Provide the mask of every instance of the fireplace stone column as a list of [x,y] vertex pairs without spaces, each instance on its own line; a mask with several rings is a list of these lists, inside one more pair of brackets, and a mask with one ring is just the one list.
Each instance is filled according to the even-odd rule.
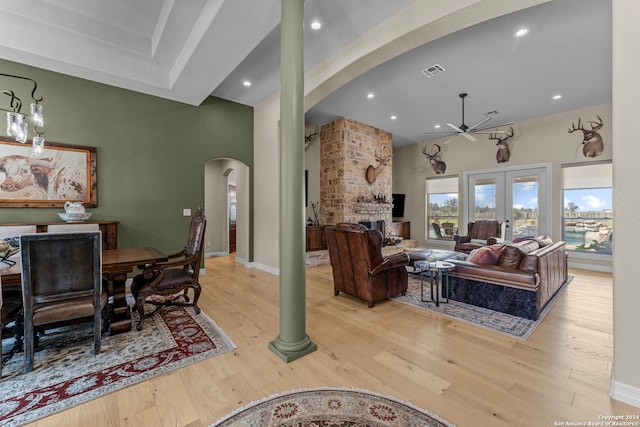
[[[385,221],[387,230],[391,228],[392,220],[391,198],[392,194],[392,134],[348,118],[342,118],[321,127],[320,136],[320,203],[319,222],[324,225],[345,222],[357,223],[361,221]],[[366,178],[366,171],[370,165],[378,174],[373,182],[369,183]],[[376,158],[386,158],[386,164],[381,164]]]

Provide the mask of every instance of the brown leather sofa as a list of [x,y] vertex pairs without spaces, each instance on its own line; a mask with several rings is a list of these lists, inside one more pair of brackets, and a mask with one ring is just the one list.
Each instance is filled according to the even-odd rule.
[[334,293],[336,297],[341,292],[360,298],[368,302],[369,308],[373,307],[376,302],[398,294],[406,292],[408,284],[408,274],[405,266],[409,263],[409,256],[403,252],[384,257],[381,252],[382,244],[382,234],[377,230],[370,230],[359,224],[341,223],[334,226],[328,226],[325,231],[326,238],[334,279]]
[[505,244],[495,265],[474,263],[469,261],[448,260],[456,265],[456,269],[449,273],[449,298],[462,302],[534,320],[538,318],[543,309],[568,279],[566,243],[561,241],[553,243],[546,235],[534,238],[529,238],[521,242]]
[[496,220],[477,220],[474,222],[469,222],[467,226],[468,232],[466,236],[458,235],[454,235],[455,244],[454,249],[455,251],[469,254],[473,250],[486,245],[491,245],[497,243],[502,234],[501,223]]

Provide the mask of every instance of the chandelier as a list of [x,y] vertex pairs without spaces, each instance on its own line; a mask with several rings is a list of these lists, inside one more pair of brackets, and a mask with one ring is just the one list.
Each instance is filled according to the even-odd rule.
[[0,93],[4,94],[10,98],[9,103],[9,109],[0,107],[0,110],[6,111],[7,123],[7,135],[14,138],[16,142],[26,143],[28,135],[29,125],[27,118],[33,123],[33,130],[36,136],[32,137],[32,156],[38,156],[41,154],[45,144],[45,140],[42,136],[44,132],[43,105],[39,103],[43,100],[42,96],[36,98],[37,82],[31,78],[1,73],[0,76],[9,78],[25,80],[34,84],[30,96],[33,101],[29,107],[30,114],[23,114],[21,110],[23,105],[22,99],[13,89],[0,89]]

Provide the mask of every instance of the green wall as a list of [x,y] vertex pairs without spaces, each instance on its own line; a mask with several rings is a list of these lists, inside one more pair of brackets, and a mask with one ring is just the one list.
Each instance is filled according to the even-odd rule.
[[[97,147],[98,207],[86,209],[93,213],[92,220],[119,220],[118,247],[153,246],[164,252],[176,251],[184,246],[190,218],[182,216],[183,209],[204,206],[204,162],[216,158],[233,158],[245,163],[253,172],[253,108],[212,97],[196,107],[6,61],[0,60],[0,72],[30,77],[38,81],[38,93],[44,97],[46,140],[54,142]],[[56,221],[61,208],[0,208],[0,222]],[[17,80],[0,77],[0,88],[18,90]],[[24,103],[23,112],[28,112],[27,90],[20,90]],[[252,217],[250,219],[250,246],[253,247]],[[251,189],[249,211],[253,213],[253,194]],[[6,126],[0,126],[0,134],[6,136]]]

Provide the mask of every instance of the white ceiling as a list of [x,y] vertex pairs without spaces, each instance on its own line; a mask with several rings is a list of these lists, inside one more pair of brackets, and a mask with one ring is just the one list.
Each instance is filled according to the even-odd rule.
[[[312,108],[306,115],[307,122],[321,124],[345,116],[391,132],[396,146],[419,142],[442,135],[424,133],[435,131],[434,124],[462,124],[459,93],[467,91],[465,122],[468,126],[482,119],[487,112],[497,110],[487,125],[538,117],[611,101],[611,0],[554,0],[536,7],[488,21],[435,41],[391,60],[347,84]],[[279,89],[279,36],[280,0],[0,0],[1,58],[198,106],[210,94],[254,107]],[[409,4],[413,0],[305,0],[305,69],[311,68]],[[421,71],[434,64],[441,64],[447,70],[429,79]],[[532,33],[517,40],[512,34],[521,26],[528,26]],[[324,27],[318,31],[310,30],[311,19],[321,19]],[[554,94],[563,94],[562,100],[552,101]],[[246,78],[253,84],[247,88],[241,84]],[[365,98],[368,92],[376,93],[373,100]]]

